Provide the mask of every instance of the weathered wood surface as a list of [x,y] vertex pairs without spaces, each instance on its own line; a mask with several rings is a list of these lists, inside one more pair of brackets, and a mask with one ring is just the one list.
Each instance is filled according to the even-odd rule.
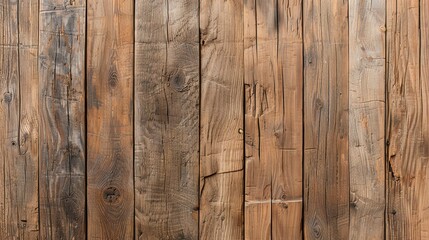
[[201,82],[200,135],[200,194],[199,239],[232,239],[236,240],[243,239],[243,220],[244,183],[243,178],[244,154],[244,113],[243,108],[244,104],[243,59],[243,0],[230,0],[226,1],[200,1]]
[[133,0],[95,0],[88,1],[87,10],[87,123],[88,130],[87,135],[88,156],[87,163],[87,199],[88,211],[87,215],[89,239],[132,239],[134,235],[134,196],[133,173],[133,53],[134,32],[133,27],[134,15]]
[[136,2],[135,31],[135,99],[135,190],[136,206],[135,211],[136,239],[198,239],[198,223],[199,127],[199,21],[198,0],[179,1],[175,0],[160,0],[156,1],[140,0]]
[[304,17],[303,21],[304,41],[304,235],[305,239],[347,239],[349,235],[349,175],[348,130],[349,126],[348,109],[349,98],[348,77],[348,2],[341,0],[318,1],[304,1]]
[[349,50],[350,54],[349,87],[350,100],[349,104],[350,114],[349,120],[350,200],[351,204],[350,211],[350,239],[369,239],[384,239],[385,205],[385,133],[384,129],[385,119],[385,37],[386,30],[385,25],[385,0],[349,0],[349,21]]
[[10,1],[3,1],[0,6],[0,133],[0,171],[3,175],[0,179],[0,213],[1,217],[0,224],[0,235],[2,239],[36,239],[39,233],[38,210],[38,102],[37,59],[38,29],[37,25],[38,19],[38,1],[31,0],[26,2]]
[[387,154],[389,171],[387,179],[387,239],[429,239],[428,194],[429,179],[427,174],[429,156],[428,103],[427,46],[427,29],[428,21],[427,17],[428,7],[427,2],[414,0],[410,1],[401,0],[395,1],[388,0],[387,5],[387,40],[388,72],[387,87],[388,85],[387,139],[388,149]]
[[265,1],[256,1],[246,0],[244,14],[245,98],[245,141],[246,145],[245,162],[245,239],[300,239],[302,235],[301,221],[302,217],[302,86],[303,79],[302,56],[302,1],[297,0]]
[[86,226],[85,221],[85,121],[85,1],[77,1],[72,4],[53,0],[41,0],[40,5],[39,57],[40,111],[40,153],[39,157],[40,223],[40,239],[85,239]]

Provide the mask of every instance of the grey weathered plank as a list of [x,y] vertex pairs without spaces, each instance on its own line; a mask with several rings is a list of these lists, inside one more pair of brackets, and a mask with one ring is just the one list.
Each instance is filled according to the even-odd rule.
[[135,218],[136,239],[198,239],[198,225],[199,125],[199,22],[198,0],[187,0],[183,1],[171,0],[160,0],[156,1],[141,0],[136,1],[135,32],[136,45],[135,50],[135,190],[136,197]]
[[243,157],[244,143],[243,128],[244,113],[243,50],[243,0],[230,0],[228,1],[200,1],[201,74],[200,159],[200,197],[199,238],[204,239],[231,239],[238,240],[243,238]]
[[349,190],[348,117],[348,22],[348,1],[339,0],[319,1],[304,1],[304,93],[304,235],[305,239],[347,239],[349,235]]
[[133,27],[134,17],[133,0],[95,0],[88,1],[87,10],[87,105],[87,144],[88,148],[87,171],[88,239],[132,239],[134,235],[134,198],[133,175],[133,50],[134,31]]
[[370,0],[366,1],[350,0],[349,5],[350,20],[349,25],[350,30],[349,34],[350,54],[349,88],[350,100],[349,105],[350,111],[349,134],[350,158],[350,198],[351,203],[350,214],[350,239],[384,239],[385,181],[385,72],[385,0]]
[[38,212],[38,108],[37,54],[38,30],[37,24],[38,18],[38,1],[32,0],[30,1],[3,1],[0,7],[0,162],[0,171],[3,175],[0,179],[0,213],[1,217],[0,224],[0,235],[2,239],[36,239],[39,233]]
[[85,211],[85,84],[85,0],[68,2],[53,0],[40,0],[39,58],[40,136],[39,144],[40,150],[39,160],[40,218],[40,239],[86,239]]

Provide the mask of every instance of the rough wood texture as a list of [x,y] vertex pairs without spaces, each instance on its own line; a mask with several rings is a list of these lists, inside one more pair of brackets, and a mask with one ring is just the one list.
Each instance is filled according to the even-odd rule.
[[136,205],[135,213],[136,239],[198,239],[198,226],[199,124],[199,22],[198,0],[156,0],[140,0],[136,2],[135,59],[135,90],[136,94],[135,119],[135,183]]
[[[388,161],[389,165],[387,197],[387,239],[427,239],[429,223],[428,214],[428,174],[429,146],[428,119],[428,86],[427,65],[421,65],[421,61],[427,64],[427,2],[415,0],[388,0],[387,5],[387,28],[388,32],[387,39],[388,69],[388,120],[387,125]],[[422,42],[420,40],[420,27],[422,27]],[[422,18],[418,19],[421,11]]]
[[302,187],[302,87],[303,78],[302,57],[302,2],[298,0],[263,1],[246,0],[245,5],[244,16],[245,26],[244,30],[245,52],[245,110],[246,114],[245,137],[246,146],[245,207],[245,239],[300,239],[302,235],[301,227]]
[[378,240],[384,238],[385,182],[385,140],[384,136],[385,114],[385,12],[385,0],[350,0],[349,5],[350,20],[349,25],[349,36],[350,68],[349,72],[350,116],[349,128],[350,166],[350,239],[371,239]]
[[347,239],[349,235],[349,191],[348,116],[348,8],[347,1],[339,0],[320,1],[313,0],[304,2],[304,153],[304,239]]
[[39,77],[40,87],[40,155],[39,159],[40,199],[40,239],[85,239],[86,235],[85,218],[85,70],[85,1],[76,1],[72,3],[55,0],[40,0],[40,11]]
[[88,129],[87,136],[88,154],[87,171],[88,239],[132,239],[134,234],[133,146],[133,26],[133,0],[94,0],[88,1],[87,24],[87,112]]
[[243,131],[244,113],[243,50],[243,0],[229,0],[225,1],[200,1],[201,80],[200,165],[200,227],[199,239],[229,239],[238,240],[243,238],[243,189],[244,185],[243,178],[244,138]]
[[37,56],[38,30],[37,24],[38,20],[38,1],[3,1],[0,5],[0,162],[0,171],[3,175],[0,179],[0,213],[1,217],[0,224],[0,235],[2,239],[36,239],[39,233],[38,212],[38,106]]

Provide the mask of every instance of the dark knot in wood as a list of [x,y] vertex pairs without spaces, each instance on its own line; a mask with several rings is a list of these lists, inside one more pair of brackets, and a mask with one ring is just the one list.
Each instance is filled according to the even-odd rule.
[[113,204],[118,202],[121,196],[119,190],[115,187],[108,187],[108,188],[104,190],[103,195],[103,200],[107,202]]

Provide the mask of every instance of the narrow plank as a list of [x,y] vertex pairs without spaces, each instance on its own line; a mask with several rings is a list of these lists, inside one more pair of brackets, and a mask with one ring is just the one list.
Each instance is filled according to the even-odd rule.
[[40,139],[39,172],[40,186],[40,239],[85,239],[85,149],[85,34],[85,1],[81,1],[40,0],[40,7],[39,79],[40,85]]
[[2,239],[36,239],[39,233],[38,214],[38,111],[37,50],[38,34],[36,25],[38,21],[38,2],[34,0],[24,2],[10,1],[3,1],[1,5],[0,18],[0,103],[0,157],[1,161],[0,170],[4,176],[0,179],[0,212],[1,216],[0,225],[0,235]]
[[246,103],[245,130],[246,153],[245,202],[245,239],[298,239],[302,238],[301,225],[302,191],[302,86],[303,79],[302,58],[302,2],[298,0],[281,0],[259,1],[247,0],[245,4],[244,18],[245,24],[244,32],[245,50],[245,99]]
[[133,239],[134,233],[133,145],[133,20],[133,0],[95,0],[88,1],[87,18],[87,106],[87,117],[88,125],[87,140],[88,150],[87,171],[88,239]]
[[243,0],[229,0],[227,1],[200,1],[201,68],[201,84],[200,159],[200,198],[199,235],[200,239],[232,239],[236,240],[243,239],[243,189],[244,185],[243,178],[244,138],[243,131],[244,113],[243,109],[244,103],[243,60]]
[[347,1],[339,0],[319,1],[313,0],[304,2],[304,239],[347,239],[349,235],[349,191],[348,138],[348,7]]
[[350,239],[372,239],[376,240],[384,238],[385,184],[385,103],[385,0],[349,0],[349,7],[349,50],[350,54],[349,67],[350,121],[349,125],[350,177]]
[[135,17],[135,37],[136,41],[135,54],[135,170],[135,196],[136,201],[135,214],[135,230],[137,239],[198,239],[198,233],[199,129],[199,21],[198,0],[186,0],[182,1],[170,0],[137,0],[136,4]]
[[426,239],[428,232],[424,230],[428,228],[427,192],[428,182],[427,164],[429,159],[427,123],[428,93],[428,80],[424,77],[427,70],[420,63],[420,57],[426,62],[426,55],[427,43],[422,44],[422,51],[420,47],[420,27],[422,27],[422,39],[426,39],[427,35],[426,31],[427,27],[423,17],[420,20],[420,4],[422,4],[422,16],[426,16],[425,9],[428,4],[423,1],[413,0],[409,1],[401,0],[396,1],[388,0],[387,5],[387,42],[388,68],[388,124],[387,137],[388,149],[387,153],[389,170],[387,181],[387,239]]

